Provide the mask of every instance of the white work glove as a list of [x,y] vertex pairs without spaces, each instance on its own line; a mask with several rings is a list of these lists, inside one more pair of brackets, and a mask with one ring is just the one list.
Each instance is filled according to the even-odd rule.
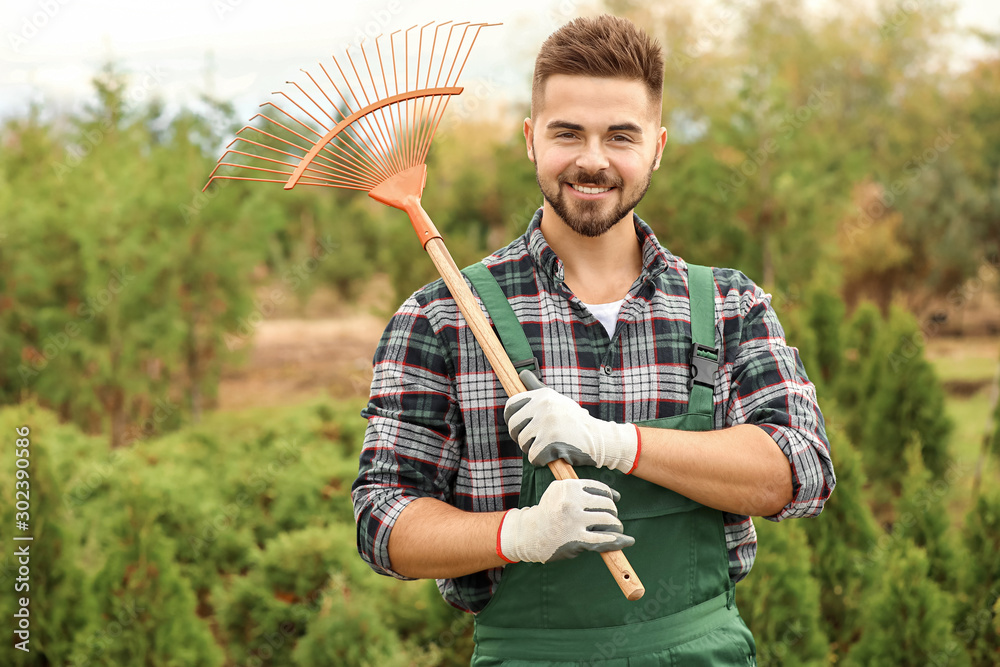
[[594,418],[576,402],[541,384],[530,371],[522,371],[520,376],[527,387],[542,387],[513,396],[506,402],[504,417],[510,433],[533,465],[540,466],[561,458],[573,465],[586,465],[616,469],[627,474],[634,468],[640,449],[638,430],[633,424],[619,424]]
[[498,554],[509,562],[525,561],[543,563],[575,557],[584,550],[602,552],[619,550],[634,544],[634,538],[623,534],[623,525],[617,517],[616,501],[620,499],[620,495],[604,483],[587,479],[554,480],[543,494],[538,505],[510,510],[505,514],[498,532],[497,545]]

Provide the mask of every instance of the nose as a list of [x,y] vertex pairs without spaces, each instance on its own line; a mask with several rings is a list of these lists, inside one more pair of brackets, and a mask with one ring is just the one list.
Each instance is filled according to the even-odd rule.
[[600,138],[595,137],[586,142],[576,160],[576,165],[583,170],[592,173],[603,170],[608,168],[609,162],[604,150],[603,144]]

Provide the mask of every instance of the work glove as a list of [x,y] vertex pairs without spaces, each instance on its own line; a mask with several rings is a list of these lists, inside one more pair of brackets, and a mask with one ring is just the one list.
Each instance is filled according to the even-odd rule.
[[621,496],[604,483],[586,479],[554,480],[543,494],[538,504],[530,507],[507,510],[498,531],[497,553],[508,562],[523,561],[545,563],[575,557],[584,550],[602,552],[619,550],[634,544],[634,538],[623,534],[623,526],[618,518],[615,504]]
[[585,465],[615,469],[627,474],[634,469],[640,449],[638,430],[633,424],[619,424],[594,418],[576,402],[541,384],[530,371],[522,371],[520,376],[530,391],[514,395],[506,402],[504,416],[509,432],[533,465],[540,466],[561,458],[573,465]]

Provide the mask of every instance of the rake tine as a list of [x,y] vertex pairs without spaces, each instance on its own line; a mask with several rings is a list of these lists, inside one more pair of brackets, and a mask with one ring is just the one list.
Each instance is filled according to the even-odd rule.
[[[306,130],[315,134],[318,138],[324,136],[306,123],[285,111],[283,108],[269,101],[260,104],[261,107],[270,106],[301,126]],[[272,94],[281,96],[298,106],[286,93],[279,91]],[[295,132],[296,135],[311,144],[314,142]],[[277,125],[277,122],[266,116],[262,116]],[[294,132],[286,127],[289,132]],[[326,128],[328,132],[330,128]]]
[[[385,67],[377,37],[375,40],[376,51],[378,56],[380,70],[386,97],[390,96],[388,88],[388,81],[385,75]],[[403,168],[399,160],[398,149],[398,143],[393,143],[392,156],[395,171],[401,171]],[[398,134],[394,119],[390,109],[389,116],[389,120],[392,126],[392,130],[390,136],[398,137]],[[383,122],[386,116],[382,112]]]
[[[333,59],[351,95],[360,103],[360,101],[355,94],[338,60],[334,57]],[[359,127],[354,130],[355,132],[362,131],[366,135],[370,134],[374,137],[374,131],[371,124],[371,120],[365,117],[363,119],[367,129],[362,128],[359,122]],[[383,169],[388,173],[392,173],[390,167],[384,163],[379,152],[376,151],[373,156],[375,161],[381,164],[380,170]],[[343,95],[334,83],[334,87],[343,99]],[[357,112],[352,110],[352,115]],[[348,58],[350,61],[350,54],[348,53]]]
[[[325,130],[330,131],[329,127],[303,108],[299,103],[284,93],[280,93],[299,108],[315,122]],[[287,81],[286,83],[294,86],[319,109],[323,111],[321,107],[301,88],[297,82]]]
[[[369,77],[372,84],[373,94],[378,98],[378,89],[372,72],[371,67],[366,50],[362,47],[362,54]],[[384,108],[378,110],[378,113],[374,113],[370,114],[376,118],[376,124],[379,128],[380,134],[384,128],[388,133],[388,125],[385,121],[384,112]],[[393,142],[386,134],[382,134],[383,138],[386,142],[386,158],[391,161]],[[378,52],[378,39],[376,38],[375,43]],[[366,102],[371,103],[366,96]],[[352,67],[355,65],[352,60]],[[398,171],[395,167],[393,171]],[[383,72],[383,80],[384,78],[384,70]]]
[[[315,80],[311,73],[302,68],[301,70],[324,96],[334,110],[339,114],[339,111],[334,103],[322,88]],[[335,125],[339,122],[317,103],[314,100],[313,102]]]
[[[371,106],[371,101],[357,71],[357,67],[348,51],[347,57],[353,71],[359,87],[365,99],[366,106]],[[371,137],[379,146],[382,155],[387,155],[389,151],[386,146],[380,141],[379,134],[384,140],[385,136],[381,129],[377,116],[374,113],[370,116],[375,116],[375,125],[380,127],[377,131],[373,130]],[[364,42],[362,39],[362,55],[367,66],[367,56],[364,47]],[[390,165],[386,164],[387,169],[391,174],[392,170]],[[369,128],[371,128],[371,122],[366,118]],[[369,66],[369,77],[371,75]],[[348,83],[349,89],[353,93]]]

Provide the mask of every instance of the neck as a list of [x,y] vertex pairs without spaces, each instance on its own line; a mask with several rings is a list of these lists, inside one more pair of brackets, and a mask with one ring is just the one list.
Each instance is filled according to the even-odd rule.
[[568,226],[545,201],[541,223],[541,229],[546,241],[563,263],[565,271],[565,283],[581,301],[593,304],[609,303],[624,298],[642,270],[642,255],[630,212],[610,230],[599,237],[594,238],[581,235]]

